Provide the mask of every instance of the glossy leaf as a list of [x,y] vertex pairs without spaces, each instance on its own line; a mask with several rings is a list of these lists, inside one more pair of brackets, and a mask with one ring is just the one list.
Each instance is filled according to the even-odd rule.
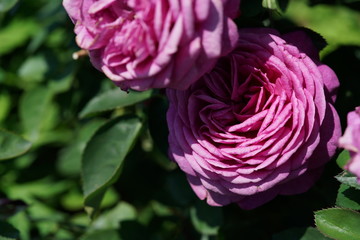
[[336,205],[341,207],[348,208],[355,210],[360,210],[360,191],[349,186],[345,184],[341,184],[337,194]]
[[357,189],[360,190],[360,185],[357,180],[357,177],[352,174],[345,171],[336,176],[335,177],[338,181],[342,183]]
[[114,110],[112,109],[119,108],[129,106],[147,99],[151,97],[152,91],[139,92],[131,91],[128,93],[117,88],[103,93],[97,96],[90,101],[80,113],[80,118],[83,118],[93,114],[105,111]]
[[222,209],[218,207],[212,207],[208,205],[203,201],[198,201],[195,206],[191,208],[190,212],[191,218],[192,223],[195,229],[200,233],[204,235],[216,235],[223,221]]
[[112,184],[118,177],[123,162],[126,156],[134,144],[142,127],[142,123],[139,118],[131,116],[123,116],[114,119],[100,128],[90,140],[85,149],[82,162],[82,168],[83,190],[85,198],[85,203],[86,209],[91,216],[95,216],[94,215],[108,186]]
[[336,208],[329,208],[331,209],[326,209],[315,212],[315,223],[320,232],[327,236],[334,239],[341,240],[360,239],[360,213],[348,209]]
[[7,131],[3,130],[0,129],[0,160],[4,160],[16,157],[21,155],[25,153],[30,149],[31,145],[31,143],[18,135],[15,134]]

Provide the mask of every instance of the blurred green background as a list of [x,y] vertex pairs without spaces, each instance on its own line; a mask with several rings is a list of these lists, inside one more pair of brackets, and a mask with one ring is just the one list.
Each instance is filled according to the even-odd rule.
[[[0,0],[0,239],[62,239],[108,240],[159,239],[272,239],[276,240],[297,239],[327,239],[314,229],[313,211],[332,206],[344,204],[338,195],[339,184],[333,177],[341,171],[334,160],[328,164],[322,178],[309,192],[294,196],[280,196],[271,202],[251,211],[243,211],[234,204],[220,208],[211,207],[198,200],[187,184],[184,174],[167,158],[166,99],[162,90],[126,94],[117,89],[104,75],[93,68],[86,56],[74,61],[71,55],[79,50],[74,41],[73,25],[63,9],[60,0]],[[360,104],[360,0],[306,1],[295,0],[289,1],[279,0],[277,5],[267,5],[262,2],[276,3],[276,1],[242,0],[242,14],[237,23],[241,27],[271,26],[285,32],[301,25],[317,32],[327,40],[328,45],[321,53],[322,61],[335,70],[341,82],[337,106],[344,128],[346,123],[346,114]],[[112,157],[97,148],[106,150],[106,146],[120,147],[126,145],[131,150],[119,160],[116,173],[93,195],[89,194],[85,200],[86,212],[82,190],[81,163],[82,155],[93,156],[91,160],[99,166]],[[132,127],[128,140],[121,139],[121,135],[111,134],[106,130],[117,127],[119,123]],[[98,128],[113,141],[103,143],[97,132]],[[359,210],[359,201],[353,201],[353,208]],[[99,199],[106,190],[105,196],[99,207]],[[91,221],[87,213],[98,216]],[[123,129],[117,129],[114,133],[124,133]],[[9,153],[2,150],[13,147]],[[86,144],[91,140],[88,148],[84,151]],[[116,119],[109,123],[108,119]],[[97,171],[95,166],[91,171]]]

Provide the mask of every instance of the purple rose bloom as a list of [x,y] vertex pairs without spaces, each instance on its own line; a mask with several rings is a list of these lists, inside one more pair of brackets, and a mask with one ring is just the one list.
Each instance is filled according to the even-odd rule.
[[130,88],[141,91],[151,88],[161,88],[168,87],[178,89],[185,89],[213,67],[219,57],[228,54],[234,47],[238,38],[237,28],[232,20],[238,13],[240,0],[183,0],[179,1],[161,0],[64,0],[63,4],[70,17],[75,24],[76,41],[81,48],[89,50],[92,63],[95,67],[103,72],[120,87],[124,90]]
[[241,36],[233,53],[220,59],[214,69],[184,91],[168,89],[167,93],[170,103],[167,118],[169,129],[170,156],[186,174],[191,187],[200,199],[206,199],[208,204],[218,206],[234,203],[245,209],[252,209],[269,201],[279,194],[284,195],[298,194],[307,191],[320,176],[324,164],[334,155],[341,130],[338,116],[333,106],[339,82],[334,72],[328,67],[319,62],[318,52],[307,35],[302,30],[282,35],[273,29],[244,29],[239,32]]
[[351,158],[349,162],[345,165],[345,169],[352,173],[356,175],[359,183],[360,183],[360,107],[356,107],[355,111],[348,113],[347,120],[347,127],[343,136],[339,140],[339,146],[345,149],[349,150]]

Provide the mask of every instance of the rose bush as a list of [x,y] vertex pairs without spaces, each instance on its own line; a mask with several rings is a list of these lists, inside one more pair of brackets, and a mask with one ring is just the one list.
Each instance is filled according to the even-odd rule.
[[239,8],[240,0],[192,0],[180,1],[158,0],[64,0],[63,4],[69,15],[75,24],[76,41],[81,48],[89,50],[91,60],[94,66],[103,72],[120,87],[125,90],[129,88],[142,91],[151,88],[158,88],[169,87],[179,89],[185,89],[202,75],[211,69],[219,57],[227,54],[235,46],[238,36],[237,27],[231,19],[236,16]]
[[318,52],[307,35],[301,30],[282,35],[275,30],[269,29],[244,29],[239,32],[240,38],[234,51],[226,57],[221,58],[213,70],[206,74],[186,91],[167,89],[170,104],[167,115],[169,134],[170,156],[186,174],[191,187],[200,199],[207,199],[208,204],[216,206],[225,205],[234,202],[244,209],[254,208],[272,199],[279,194],[286,195],[302,193],[310,188],[321,173],[323,166],[335,153],[337,142],[341,134],[339,119],[333,105],[338,84],[338,80],[334,72],[327,66],[319,62]]
[[347,120],[347,127],[343,136],[339,140],[339,146],[345,149],[349,150],[351,158],[349,162],[345,166],[344,168],[357,176],[358,181],[360,184],[360,107],[356,107],[355,111],[348,113]]

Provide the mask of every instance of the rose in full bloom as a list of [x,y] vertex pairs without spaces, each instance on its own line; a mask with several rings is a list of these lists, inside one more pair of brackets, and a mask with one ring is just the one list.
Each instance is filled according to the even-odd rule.
[[226,57],[221,58],[215,68],[184,91],[167,89],[170,104],[167,114],[169,130],[169,148],[170,156],[186,174],[189,184],[200,199],[206,199],[209,205],[218,206],[234,203],[245,209],[252,209],[269,201],[277,195],[288,195],[301,193],[307,191],[319,177],[325,164],[334,155],[341,132],[339,118],[333,106],[339,82],[334,72],[327,66],[319,62],[318,52],[307,35],[301,30],[281,35],[274,29],[244,29],[239,32],[240,38],[234,51]]
[[237,28],[232,20],[238,13],[240,0],[183,0],[179,1],[163,0],[64,0],[63,4],[70,17],[75,24],[76,41],[80,47],[89,51],[91,60],[94,66],[103,72],[120,87],[125,90],[129,88],[142,91],[151,88],[161,88],[168,87],[178,89],[185,89],[191,84],[212,68],[220,56],[228,54],[234,47],[238,38]]
[[345,165],[345,169],[352,173],[356,175],[359,183],[360,183],[360,106],[351,112],[347,114],[347,127],[343,136],[339,140],[339,146],[345,149],[349,150],[351,158],[349,162]]

